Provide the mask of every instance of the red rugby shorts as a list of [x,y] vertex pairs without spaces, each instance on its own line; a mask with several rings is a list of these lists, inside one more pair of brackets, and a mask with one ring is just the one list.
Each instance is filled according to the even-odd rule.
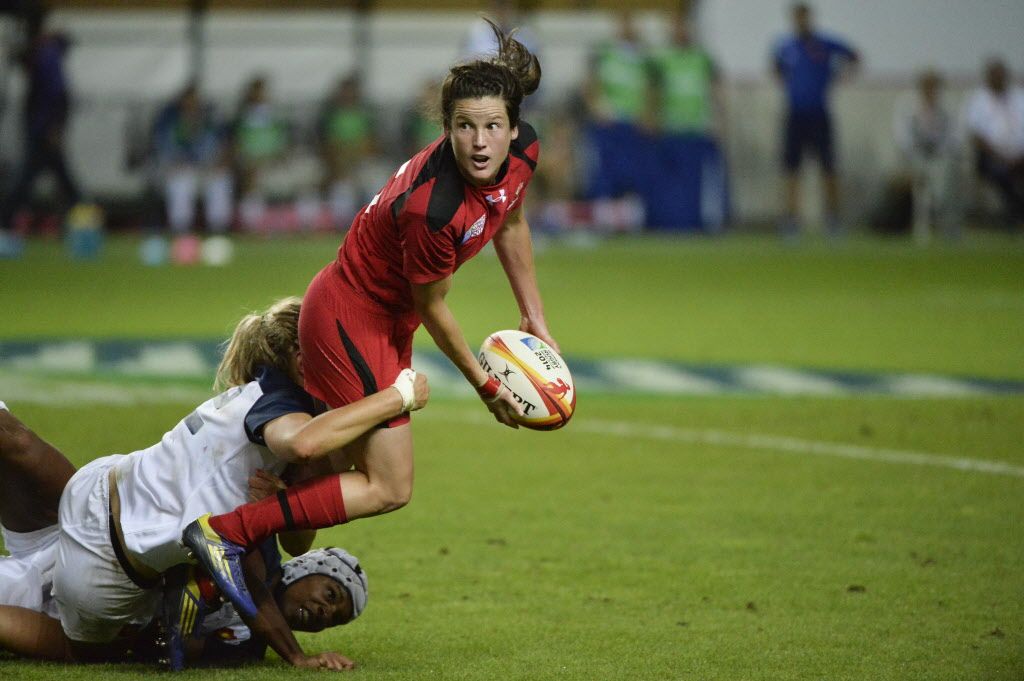
[[[338,275],[335,263],[331,263],[316,275],[304,296],[299,319],[299,338],[303,364],[304,384],[306,391],[332,408],[350,404],[390,386],[402,369],[411,367],[412,339],[417,323],[404,316],[395,316],[351,289]],[[390,427],[410,422],[409,414],[404,414],[385,423]]]

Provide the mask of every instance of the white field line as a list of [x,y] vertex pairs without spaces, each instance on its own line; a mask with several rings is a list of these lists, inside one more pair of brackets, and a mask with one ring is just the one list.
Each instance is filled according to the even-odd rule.
[[0,398],[16,406],[18,402],[23,402],[56,406],[72,406],[84,404],[140,405],[169,402],[193,402],[197,404],[212,396],[212,390],[175,384],[161,385],[129,384],[116,384],[97,381],[72,381],[57,379],[43,379],[13,375],[0,375]]
[[[757,451],[767,451],[952,469],[969,472],[1024,478],[1024,467],[1004,462],[936,454],[761,434],[747,434],[708,429],[695,429],[624,422],[577,422],[569,426],[573,431],[628,438],[739,448]],[[132,386],[56,381],[46,384],[36,380],[0,376],[0,399],[55,405],[71,405],[84,403],[143,404],[170,401],[202,401],[210,396],[209,390],[172,386]],[[458,416],[426,409],[424,417],[470,424],[494,424],[491,418],[468,413]]]
[[[637,439],[645,439],[690,444],[696,444],[827,457],[942,468],[978,473],[1024,478],[1024,467],[1004,462],[911,451],[823,441],[806,440],[793,437],[759,434],[747,434],[707,429],[694,429],[623,422],[576,422],[567,427],[577,432]],[[466,416],[446,419],[464,423],[493,423],[492,419]]]

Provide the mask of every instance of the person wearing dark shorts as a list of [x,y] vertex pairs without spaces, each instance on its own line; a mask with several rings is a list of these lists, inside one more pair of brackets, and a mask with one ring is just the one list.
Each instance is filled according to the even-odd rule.
[[801,112],[792,110],[787,112],[785,123],[783,162],[787,173],[794,173],[799,170],[803,156],[807,154],[817,158],[824,173],[832,176],[835,171],[835,162],[833,146],[834,141],[831,116],[826,112],[822,111]]
[[807,4],[797,3],[792,10],[795,34],[779,40],[772,54],[773,70],[784,86],[787,108],[784,121],[783,164],[786,177],[786,208],[780,227],[783,237],[795,237],[800,233],[799,212],[800,195],[799,170],[805,154],[817,158],[821,168],[825,193],[825,219],[829,235],[837,236],[840,230],[839,215],[839,196],[834,147],[834,128],[828,102],[828,94],[832,84],[844,71],[854,68],[861,61],[857,52],[839,39],[814,31],[811,10]]

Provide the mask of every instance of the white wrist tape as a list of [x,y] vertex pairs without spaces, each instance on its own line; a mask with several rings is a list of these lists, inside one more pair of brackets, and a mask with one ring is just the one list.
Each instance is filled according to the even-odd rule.
[[415,398],[415,384],[416,372],[411,369],[405,369],[400,372],[392,387],[396,388],[402,397],[402,411],[407,412],[411,410],[414,404]]

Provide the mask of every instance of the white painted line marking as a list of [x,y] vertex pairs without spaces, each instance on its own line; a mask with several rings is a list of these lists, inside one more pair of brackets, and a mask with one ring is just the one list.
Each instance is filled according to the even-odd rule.
[[[971,472],[1024,478],[1024,467],[1004,462],[919,452],[761,434],[747,434],[708,429],[695,429],[624,422],[597,422],[577,421],[567,427],[574,431],[594,434],[738,448],[760,451],[769,451],[942,468]],[[73,405],[85,403],[134,404],[169,402],[200,402],[212,396],[209,390],[179,386],[129,385],[41,380],[37,378],[0,376],[0,396],[10,400],[53,405]],[[494,425],[493,420],[483,415],[457,415],[427,409],[417,418],[431,418],[475,425]]]
[[593,423],[578,423],[578,429],[586,432],[626,437],[743,448],[754,450],[764,450],[900,464],[938,467],[1024,478],[1024,467],[1004,462],[968,458],[937,454],[822,441],[805,440],[791,437],[757,434],[732,433],[727,431],[688,429],[666,426],[645,426],[623,422]]
[[[872,461],[891,464],[902,464],[945,468],[963,471],[1024,478],[1024,467],[1004,462],[976,459],[939,454],[822,441],[806,440],[793,437],[759,434],[747,434],[708,429],[696,429],[622,422],[573,422],[565,428],[590,434],[608,435],[629,438],[658,440],[670,442],[740,448],[758,451],[766,451]],[[445,420],[476,424],[492,424],[492,419],[466,415],[458,418],[442,415]]]
[[18,357],[9,362],[10,366],[19,369],[28,369],[57,371],[78,372],[91,370],[96,365],[96,352],[94,344],[84,341],[71,341],[69,342],[45,345],[37,354]]
[[723,386],[718,382],[672,366],[662,362],[631,360],[609,360],[601,364],[600,371],[613,384],[620,384],[628,388],[637,389],[647,392],[675,394],[718,394],[724,392]]
[[193,343],[166,343],[157,345],[151,344],[142,345],[137,356],[120,361],[115,364],[118,370],[128,375],[146,375],[171,377],[194,376],[202,377],[212,374],[217,367],[210,367]]
[[211,390],[178,385],[139,385],[59,380],[49,380],[32,377],[7,376],[0,376],[0,395],[11,401],[60,406],[72,406],[84,404],[101,404],[130,405],[172,402],[199,403],[213,396]]
[[928,375],[896,375],[886,380],[887,390],[893,394],[913,396],[936,397],[973,397],[985,394],[985,392],[963,381],[940,376]]
[[412,367],[415,371],[423,373],[429,378],[431,391],[436,394],[456,395],[466,397],[476,394],[461,374],[454,370],[453,366],[447,363],[447,358],[433,356],[427,353],[419,353],[414,351],[412,359]]
[[845,393],[843,386],[833,379],[803,371],[771,366],[740,367],[735,373],[737,383],[752,391],[788,395],[836,395]]

